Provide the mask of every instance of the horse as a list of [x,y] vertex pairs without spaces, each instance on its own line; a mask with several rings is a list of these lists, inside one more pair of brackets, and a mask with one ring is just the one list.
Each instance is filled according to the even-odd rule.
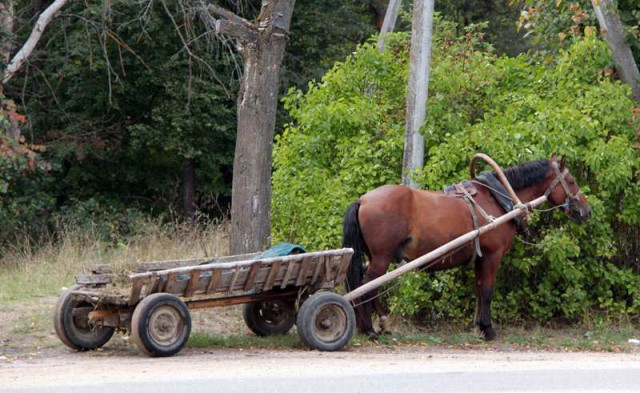
[[[487,186],[474,181],[465,183],[476,190],[471,202],[440,192],[413,189],[400,185],[385,185],[370,191],[351,204],[345,212],[343,224],[343,246],[353,248],[354,252],[347,273],[347,289],[351,290],[386,273],[390,262],[409,262],[462,235],[488,223],[493,218],[506,213]],[[514,219],[483,234],[479,238],[452,251],[436,263],[431,263],[427,270],[434,271],[449,269],[470,263],[474,264],[476,301],[474,323],[480,330],[485,340],[494,340],[497,336],[491,322],[491,304],[494,284],[501,260],[509,251],[518,228]],[[590,206],[566,166],[566,159],[553,154],[551,158],[524,163],[505,169],[504,174],[518,198],[524,203],[544,195],[551,204],[562,209],[569,218],[578,223],[584,222],[591,214]],[[355,301],[356,325],[359,331],[374,339],[378,336],[373,326],[372,316],[374,310],[385,320],[387,311],[379,301],[376,288]],[[471,203],[484,214],[476,215],[470,207]],[[365,273],[364,260],[365,254],[369,262]]]

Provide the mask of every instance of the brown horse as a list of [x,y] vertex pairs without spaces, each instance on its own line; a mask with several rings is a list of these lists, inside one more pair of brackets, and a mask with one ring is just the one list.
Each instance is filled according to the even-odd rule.
[[[390,262],[411,261],[474,229],[474,219],[467,204],[463,199],[437,192],[415,190],[399,185],[385,185],[369,192],[352,204],[345,213],[343,245],[355,249],[348,274],[347,285],[351,290],[386,273]],[[466,264],[473,259],[476,277],[476,308],[474,322],[481,330],[486,340],[492,340],[497,336],[491,324],[490,306],[496,275],[502,258],[510,249],[517,230],[516,223],[512,220],[480,236],[478,246],[473,241],[452,252],[429,267],[429,271],[444,270]],[[550,203],[561,208],[570,218],[579,223],[585,221],[590,215],[590,206],[572,176],[566,168],[564,158],[559,162],[555,153],[550,159],[530,162],[506,169],[504,173],[519,199],[524,203],[546,194]],[[383,313],[382,306],[376,296],[376,289],[355,300],[358,330],[372,337],[377,337],[372,321],[374,306],[379,315]],[[485,225],[491,217],[497,217],[505,213],[487,187],[474,181],[477,194],[473,197],[477,210],[483,210],[487,213],[474,218],[479,226]],[[368,257],[369,262],[363,281],[364,255]]]

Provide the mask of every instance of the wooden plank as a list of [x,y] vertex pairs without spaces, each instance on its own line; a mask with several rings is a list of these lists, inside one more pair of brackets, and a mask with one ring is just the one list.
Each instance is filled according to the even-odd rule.
[[164,291],[168,293],[175,294],[176,288],[176,283],[178,275],[178,273],[171,273],[167,275],[167,280],[165,286]]
[[192,259],[169,260],[151,261],[138,263],[135,265],[138,272],[148,272],[171,269],[197,265],[205,264],[209,263],[215,259],[211,258],[190,258]]
[[184,293],[184,297],[192,297],[195,292],[198,286],[199,280],[201,273],[202,272],[198,270],[194,270],[190,275],[190,279],[188,283]]
[[255,284],[254,280],[259,268],[263,267],[263,264],[259,263],[255,263],[257,264],[252,265],[246,280],[246,283],[244,287],[244,291],[248,291],[253,288]]
[[317,281],[321,270],[323,265],[322,261],[323,263],[324,258],[320,257],[316,257],[318,258],[314,258],[315,267],[311,281],[311,285],[315,285]]
[[292,275],[294,266],[295,266],[296,260],[291,260],[289,261],[286,272],[281,284],[281,288],[284,289],[288,284],[289,279]]
[[154,277],[156,278],[150,278],[148,284],[144,292],[144,297],[145,297],[157,292],[161,292],[160,286],[162,285],[163,281],[162,277],[158,276]]
[[143,278],[135,280],[134,279],[130,294],[129,301],[129,305],[134,305],[138,303],[140,299],[141,290],[145,280],[146,279]]
[[231,280],[229,284],[228,291],[233,291],[239,275],[241,271],[240,266],[235,267],[235,271]]
[[324,281],[328,282],[333,280],[331,269],[330,257],[325,257],[324,259],[325,273],[325,277]]
[[94,265],[91,265],[87,266],[87,270],[94,274],[104,274],[113,273],[113,271],[110,265],[102,264],[98,264]]
[[307,272],[310,264],[310,260],[308,257],[307,259],[303,259],[297,277],[295,285],[300,286],[304,285],[307,281],[307,276],[306,278]]
[[76,283],[82,285],[103,285],[111,283],[112,279],[110,275],[104,274],[92,274],[88,275],[80,275],[76,276]]
[[205,292],[207,294],[209,294],[216,290],[221,277],[222,269],[214,269],[213,271],[212,269],[212,274],[208,285]]
[[336,278],[337,281],[343,281],[346,279],[346,275],[351,261],[351,255],[349,255],[345,254],[345,255],[333,257],[336,258],[339,262],[339,269],[338,274]]
[[187,300],[185,302],[189,309],[198,309],[212,307],[225,306],[249,303],[257,301],[261,301],[281,299],[295,299],[299,290],[295,289],[287,292],[264,292],[246,295],[229,296],[207,299]]
[[281,260],[278,260],[271,264],[271,268],[264,285],[263,290],[266,291],[271,290],[278,274],[281,266],[282,262]]

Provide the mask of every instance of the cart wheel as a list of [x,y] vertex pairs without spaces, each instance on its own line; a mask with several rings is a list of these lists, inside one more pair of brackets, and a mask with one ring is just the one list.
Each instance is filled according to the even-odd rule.
[[246,324],[252,332],[261,337],[275,335],[286,334],[292,327],[296,319],[294,307],[290,302],[283,300],[268,301],[245,304],[243,308],[243,318]]
[[149,356],[155,357],[170,356],[175,354],[183,348],[188,340],[191,329],[191,316],[185,303],[176,296],[165,293],[156,293],[144,298],[136,307],[132,316],[132,335],[140,350]]
[[72,295],[72,291],[79,289],[81,285],[75,285],[64,292],[58,300],[54,312],[54,328],[57,335],[63,343],[72,349],[82,351],[95,349],[101,347],[108,342],[113,335],[115,328],[111,327],[92,325],[88,318],[88,313],[96,308],[89,302],[76,300]]
[[301,306],[297,317],[297,325],[298,333],[302,342],[314,349],[325,351],[333,351],[342,349],[350,340],[353,335],[355,323],[355,314],[351,305],[343,297],[331,292],[320,292],[309,297]]

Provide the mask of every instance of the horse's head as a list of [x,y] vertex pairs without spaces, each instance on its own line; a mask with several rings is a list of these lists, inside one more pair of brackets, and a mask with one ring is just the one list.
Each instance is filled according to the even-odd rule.
[[585,197],[581,192],[574,178],[566,167],[566,161],[564,157],[559,161],[555,153],[549,161],[550,165],[550,169],[547,176],[549,184],[545,192],[549,202],[557,206],[561,206],[565,214],[574,221],[580,223],[584,222],[591,215],[591,210],[588,202]]

